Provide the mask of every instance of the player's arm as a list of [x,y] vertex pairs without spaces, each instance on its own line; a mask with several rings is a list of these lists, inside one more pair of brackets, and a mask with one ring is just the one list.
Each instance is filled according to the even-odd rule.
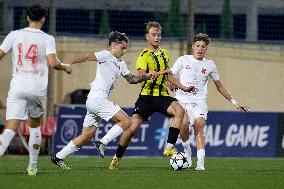
[[187,87],[181,84],[177,78],[172,74],[170,74],[172,73],[168,74],[168,81],[178,88],[186,92],[193,92],[191,93],[195,94],[197,89],[194,87],[193,86]]
[[76,57],[75,56],[71,62],[71,64],[84,63],[82,62],[93,61],[97,61],[97,58],[95,54],[83,54],[85,55],[80,55]]
[[220,80],[216,80],[215,82],[214,80],[214,83],[218,91],[228,100],[238,109],[245,112],[249,111],[248,106],[240,104],[240,103],[235,100],[232,96],[226,89]]
[[127,80],[128,83],[132,84],[136,84],[152,78],[153,77],[153,73],[147,73],[139,75],[134,75],[130,73],[131,74],[129,74],[123,77]]
[[7,54],[2,50],[0,48],[0,60]]
[[50,67],[51,66],[53,69],[58,70],[63,70],[67,73],[70,74],[72,73],[72,69],[71,65],[67,64],[63,64],[58,58],[57,55],[52,53],[53,54],[48,54],[47,57],[47,61]]
[[13,31],[9,33],[5,38],[0,46],[0,61],[12,48],[13,43],[15,36],[15,32]]

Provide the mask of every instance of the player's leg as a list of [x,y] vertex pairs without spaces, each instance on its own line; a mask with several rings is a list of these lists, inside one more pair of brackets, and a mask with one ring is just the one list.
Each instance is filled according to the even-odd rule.
[[[95,141],[94,144],[98,151],[101,157],[104,157],[104,153],[105,147],[107,144],[118,136],[126,129],[130,126],[131,122],[130,118],[119,106],[112,102],[104,98],[102,98],[98,99],[98,98],[94,99],[90,98],[87,102],[87,108],[88,108],[92,111],[97,113],[100,117],[106,121],[109,121],[110,119],[116,123],[107,133],[100,141]],[[96,103],[96,107],[94,107],[92,102]]]
[[184,149],[184,153],[186,154],[188,163],[189,163],[189,167],[191,167],[192,163],[191,157],[192,155],[190,144],[189,133],[190,135],[189,129],[190,123],[188,114],[187,111],[184,115],[184,117],[180,132],[180,136],[182,140],[182,145]]
[[205,170],[204,166],[205,150],[205,140],[204,131],[205,119],[202,117],[198,117],[195,121],[194,125],[193,125],[196,142],[197,152],[197,163],[196,170]]
[[21,121],[14,119],[10,119],[6,121],[6,123],[5,128],[2,134],[0,134],[0,157],[4,154],[8,147],[11,141],[15,135],[16,133],[16,129]]
[[62,169],[70,169],[64,162],[64,158],[78,150],[84,145],[88,143],[92,138],[96,131],[99,124],[101,120],[101,118],[94,114],[87,112],[87,113],[84,120],[83,127],[81,134],[79,135],[68,143],[64,148],[55,155],[51,157],[52,164],[53,163],[57,165]]
[[109,169],[114,170],[118,169],[119,160],[123,157],[125,151],[132,138],[136,133],[140,127],[143,120],[147,120],[149,116],[153,113],[152,109],[153,105],[153,98],[149,96],[139,96],[135,104],[135,106],[131,119],[131,124],[129,128],[123,132],[118,145],[115,156],[113,158],[109,166]]
[[172,124],[169,129],[169,132],[166,147],[165,145],[164,154],[166,156],[171,156],[176,153],[177,153],[175,146],[180,130],[182,123],[185,111],[182,106],[177,102],[179,101],[172,101],[170,105],[169,105],[167,109],[167,113],[173,116],[173,119]]
[[29,133],[30,133],[28,145],[29,157],[29,161],[27,169],[28,175],[33,176],[37,174],[37,166],[38,158],[40,150],[41,142],[41,132],[40,125],[42,118],[43,115],[45,111],[46,99],[45,95],[41,96],[32,95],[30,94],[27,98],[28,121]]
[[[4,154],[14,136],[15,136],[17,127],[19,126],[20,120],[25,120],[26,110],[27,101],[20,95],[17,95],[13,92],[12,92],[10,88],[8,99],[7,97],[7,101],[6,108],[7,106],[6,113],[6,123],[5,128],[2,134],[0,134],[0,157]],[[22,98],[17,97],[19,96]]]
[[121,109],[110,119],[116,123],[107,133],[100,141],[95,141],[95,145],[98,150],[101,157],[104,157],[105,146],[111,141],[122,134],[124,130],[125,130],[130,126],[131,122],[131,118]]
[[207,105],[205,101],[196,101],[191,103],[192,105],[191,110],[194,115],[195,119],[196,118],[193,126],[195,138],[196,139],[197,157],[197,163],[196,170],[205,170],[204,162],[205,158],[205,142],[204,129],[207,117],[208,110]]
[[123,132],[120,138],[120,140],[117,148],[116,153],[111,162],[109,166],[109,169],[114,170],[118,169],[119,163],[119,162],[123,156],[125,151],[129,144],[132,138],[137,132],[140,127],[142,122],[143,122],[143,118],[138,114],[133,114],[131,119],[131,123],[130,127]]
[[28,175],[33,176],[37,174],[37,163],[40,150],[41,142],[41,138],[40,121],[41,117],[35,118],[29,116],[28,123],[30,136],[29,137],[28,147],[29,153],[29,163],[27,169]]
[[91,140],[97,129],[96,125],[92,125],[94,126],[84,127],[83,128],[81,134],[72,140],[60,151],[54,156],[51,157],[51,161],[62,169],[70,169],[64,162],[64,158],[65,158],[69,155],[80,149],[83,145],[87,144]]

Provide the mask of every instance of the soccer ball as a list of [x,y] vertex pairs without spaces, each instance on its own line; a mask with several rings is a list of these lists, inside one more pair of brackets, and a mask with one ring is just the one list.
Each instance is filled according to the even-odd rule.
[[171,155],[170,161],[170,165],[172,169],[172,170],[176,171],[179,170],[179,171],[187,169],[189,167],[189,163],[188,162],[185,154],[181,152],[177,152],[179,153],[173,155],[172,157]]

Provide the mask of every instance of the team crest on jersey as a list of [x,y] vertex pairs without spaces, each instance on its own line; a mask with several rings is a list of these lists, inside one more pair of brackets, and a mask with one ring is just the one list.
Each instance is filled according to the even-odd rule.
[[205,74],[206,72],[206,68],[202,68],[201,73]]
[[186,65],[185,69],[187,69],[191,70],[191,69],[190,65]]

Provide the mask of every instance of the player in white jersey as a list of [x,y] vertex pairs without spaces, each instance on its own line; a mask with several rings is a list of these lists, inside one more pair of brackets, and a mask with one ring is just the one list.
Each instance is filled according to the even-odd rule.
[[108,100],[109,94],[114,87],[120,75],[121,75],[131,84],[135,84],[144,81],[153,77],[157,77],[157,73],[150,73],[139,76],[136,76],[130,73],[125,63],[121,58],[125,53],[127,46],[128,38],[124,33],[116,32],[110,32],[109,41],[110,50],[102,50],[93,54],[80,56],[73,59],[72,64],[80,63],[88,61],[97,61],[96,79],[91,83],[91,89],[86,102],[87,113],[85,117],[81,134],[72,140],[60,151],[55,155],[51,157],[51,161],[62,169],[71,169],[64,163],[63,159],[70,154],[80,149],[84,145],[90,141],[95,133],[102,118],[106,121],[112,120],[116,123],[104,137],[104,142],[106,144],[118,136],[131,125],[131,118],[116,104]]
[[209,60],[204,57],[209,45],[210,39],[207,34],[198,33],[194,38],[192,47],[193,49],[193,55],[187,55],[179,57],[171,69],[172,73],[178,77],[181,83],[185,86],[193,86],[197,89],[195,94],[191,93],[186,93],[179,89],[176,92],[175,98],[178,99],[187,112],[184,117],[183,123],[180,134],[185,152],[188,156],[188,160],[191,165],[191,152],[189,136],[189,124],[193,126],[197,149],[197,163],[196,170],[205,170],[204,164],[205,152],[205,139],[203,131],[207,117],[208,110],[206,102],[207,94],[207,86],[209,77],[213,80],[216,87],[218,91],[238,109],[242,111],[248,111],[248,107],[237,102],[230,94],[226,89],[220,80],[216,65],[212,60]]
[[55,41],[54,37],[43,32],[41,29],[45,21],[45,18],[48,10],[40,5],[32,5],[27,12],[27,19],[29,23],[29,27],[10,32],[4,40],[0,47],[0,60],[12,49],[13,73],[7,100],[6,120],[7,118],[6,128],[0,136],[0,158],[4,153],[15,135],[15,130],[19,125],[20,121],[28,119],[30,135],[29,142],[29,164],[27,170],[29,175],[36,175],[37,171],[37,161],[41,143],[40,120],[45,111],[47,85],[48,83],[48,65],[57,70],[63,70],[68,73],[71,73],[72,69],[70,65],[65,65],[60,62],[56,55]]

